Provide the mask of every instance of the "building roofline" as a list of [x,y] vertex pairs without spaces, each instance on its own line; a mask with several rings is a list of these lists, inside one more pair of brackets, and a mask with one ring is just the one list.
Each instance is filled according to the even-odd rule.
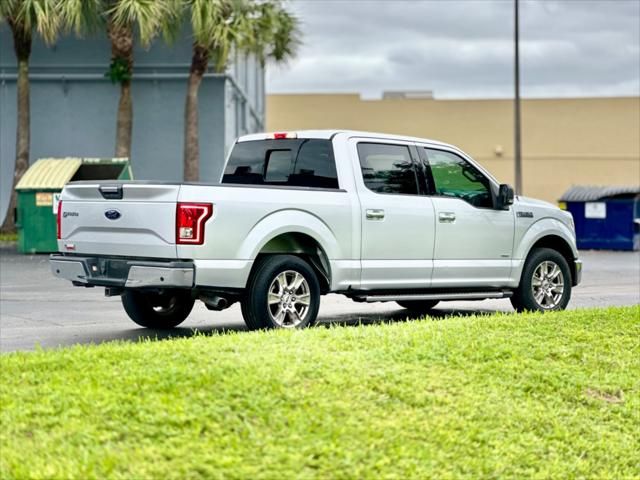
[[[316,97],[346,97],[357,98],[363,102],[420,102],[484,102],[491,102],[496,101],[509,102],[513,102],[513,97],[435,97],[430,98],[426,97],[391,98],[387,97],[373,98],[363,97],[362,94],[355,92],[272,92],[266,94],[266,97],[293,97],[297,96]],[[612,95],[572,96],[544,96],[522,97],[522,101],[581,101],[631,100],[636,100],[640,99],[640,95],[626,94],[614,94]]]

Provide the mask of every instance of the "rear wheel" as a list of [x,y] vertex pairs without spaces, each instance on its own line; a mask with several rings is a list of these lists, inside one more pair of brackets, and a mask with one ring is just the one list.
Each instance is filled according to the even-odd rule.
[[249,330],[265,328],[302,328],[315,324],[320,304],[320,286],[314,271],[306,262],[296,256],[288,255],[273,255],[260,260],[250,278],[244,298],[241,303],[242,313]]
[[547,248],[540,248],[532,251],[526,261],[519,286],[511,298],[511,303],[517,311],[545,311],[564,310],[568,304],[571,295],[572,283],[570,270],[566,260],[560,253],[555,250]]
[[438,300],[416,300],[412,301],[397,301],[396,303],[402,307],[416,313],[428,313],[432,308],[436,306],[439,302]]
[[149,328],[162,329],[170,329],[182,323],[189,316],[194,304],[194,299],[189,290],[174,290],[161,293],[140,291],[131,289],[125,291],[121,298],[123,306],[129,317],[138,325]]

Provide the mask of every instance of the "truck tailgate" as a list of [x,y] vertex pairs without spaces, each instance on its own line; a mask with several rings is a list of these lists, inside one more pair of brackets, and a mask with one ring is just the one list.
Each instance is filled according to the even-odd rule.
[[128,256],[155,258],[176,258],[175,231],[176,204],[180,188],[180,184],[157,184],[138,182],[84,182],[67,184],[63,192],[59,210],[61,235],[58,244],[59,251],[69,253]]

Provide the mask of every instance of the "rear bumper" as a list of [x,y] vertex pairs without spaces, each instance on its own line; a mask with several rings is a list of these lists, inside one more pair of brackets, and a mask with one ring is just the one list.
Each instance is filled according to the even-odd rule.
[[51,255],[50,260],[51,270],[54,276],[71,281],[76,285],[136,288],[192,288],[194,284],[194,266],[192,262],[184,261],[151,261],[131,259],[100,257],[90,257]]
[[581,260],[579,259],[575,259],[574,262],[574,271],[573,286],[575,286],[581,283],[582,275],[582,269],[583,265]]

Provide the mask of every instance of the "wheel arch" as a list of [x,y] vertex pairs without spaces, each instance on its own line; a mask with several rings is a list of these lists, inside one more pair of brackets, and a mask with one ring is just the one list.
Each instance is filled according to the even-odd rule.
[[569,243],[561,236],[553,234],[549,234],[538,239],[529,249],[525,258],[525,263],[535,249],[542,248],[548,248],[556,251],[561,254],[568,264],[572,279],[572,284],[575,285],[577,276],[575,258],[574,252]]
[[331,269],[329,259],[321,244],[313,237],[305,233],[293,231],[282,233],[272,238],[265,243],[257,254],[254,266],[260,263],[259,260],[263,257],[269,255],[287,254],[297,256],[301,258],[307,262],[317,275],[321,288],[322,294],[327,293],[330,289]]
[[578,252],[575,243],[575,235],[567,225],[555,218],[551,217],[544,217],[530,225],[526,230],[519,238],[515,247],[513,256],[514,262],[514,268],[512,271],[512,280],[518,283],[520,282],[523,269],[527,259],[534,248],[544,247],[553,249],[561,253],[569,265],[573,283],[575,283],[577,277],[576,264],[574,260],[578,259]]
[[324,292],[330,290],[331,280],[331,259],[342,257],[339,242],[330,227],[318,217],[306,211],[295,209],[284,209],[269,214],[254,225],[239,248],[237,258],[252,259],[254,265],[258,264],[257,260],[263,255],[284,254],[290,254],[302,257],[309,263],[317,274]]

